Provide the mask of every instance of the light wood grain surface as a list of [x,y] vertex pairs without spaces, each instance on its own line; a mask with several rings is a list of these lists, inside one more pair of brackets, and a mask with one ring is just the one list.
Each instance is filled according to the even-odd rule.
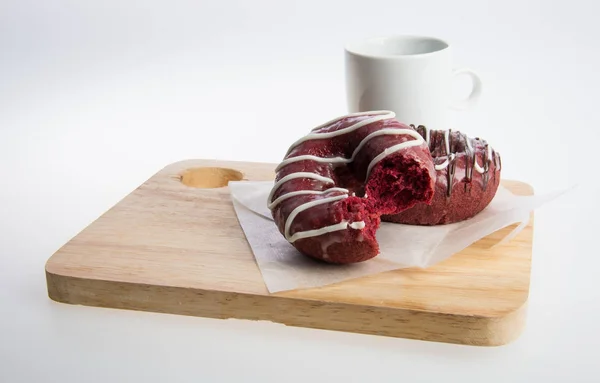
[[[533,230],[533,213],[526,228],[508,243],[493,247],[512,227],[505,228],[481,240],[443,262],[426,270],[411,269],[397,270],[317,288],[268,294],[250,247],[237,220],[226,185],[229,180],[273,180],[275,164],[198,160],[187,160],[170,165],[160,171],[87,227],[50,257],[45,267],[49,298],[65,303],[221,318],[265,320],[291,325],[434,341],[487,346],[506,344],[517,337],[525,324],[526,304],[528,298]],[[517,194],[528,195],[534,193],[528,184],[503,180],[503,185]]]

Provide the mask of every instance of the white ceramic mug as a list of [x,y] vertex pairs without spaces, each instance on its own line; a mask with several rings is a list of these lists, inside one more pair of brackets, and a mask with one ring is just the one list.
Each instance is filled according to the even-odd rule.
[[[398,120],[407,124],[424,125],[432,129],[448,129],[448,113],[450,109],[462,110],[472,107],[481,94],[482,84],[478,75],[468,68],[453,69],[450,43],[437,38],[421,36],[400,36],[376,37],[374,38],[350,43],[345,46],[346,80],[346,88],[349,113],[377,110],[390,110],[395,112]],[[470,95],[465,100],[452,100],[452,82],[455,75],[467,75],[471,77],[473,85]]]

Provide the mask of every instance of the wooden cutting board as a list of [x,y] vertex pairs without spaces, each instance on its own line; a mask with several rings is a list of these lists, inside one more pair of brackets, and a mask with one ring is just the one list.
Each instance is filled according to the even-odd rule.
[[[218,318],[233,318],[272,321],[288,325],[473,345],[502,345],[516,338],[524,326],[529,287],[533,224],[533,213],[526,228],[509,242],[493,247],[512,227],[505,228],[481,240],[443,262],[427,270],[409,269],[386,272],[322,287],[269,294],[265,286],[250,247],[238,222],[226,185],[229,180],[273,180],[275,164],[197,160],[189,160],[170,165],[160,171],[92,223],[50,257],[46,265],[48,296],[55,301],[73,304],[149,311]],[[503,181],[504,186],[517,194],[533,194],[531,187],[520,182]]]

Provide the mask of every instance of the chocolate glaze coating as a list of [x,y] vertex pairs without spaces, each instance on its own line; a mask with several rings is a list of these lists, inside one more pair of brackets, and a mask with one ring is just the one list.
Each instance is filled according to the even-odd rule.
[[[471,139],[458,131],[451,132],[447,135],[450,141],[450,154],[454,154],[447,167],[436,171],[435,193],[431,204],[418,203],[412,207],[396,214],[381,216],[382,221],[418,225],[434,225],[454,223],[473,217],[489,205],[495,195],[501,179],[501,159],[499,153],[492,149],[486,141],[478,138]],[[435,164],[443,164],[448,158],[445,130],[429,131],[429,147]],[[416,129],[423,137],[427,137],[426,127],[420,126]],[[475,159],[484,172],[480,173],[476,170],[474,163]],[[467,146],[466,140],[470,140],[471,148]]]

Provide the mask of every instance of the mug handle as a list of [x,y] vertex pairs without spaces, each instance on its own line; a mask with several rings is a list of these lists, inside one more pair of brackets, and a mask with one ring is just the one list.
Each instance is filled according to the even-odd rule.
[[464,75],[468,75],[471,79],[473,84],[471,92],[467,98],[462,100],[458,100],[451,103],[450,108],[457,110],[465,110],[470,108],[474,106],[477,101],[480,97],[482,92],[482,82],[480,78],[473,70],[466,68],[461,68],[453,70],[453,76]]

